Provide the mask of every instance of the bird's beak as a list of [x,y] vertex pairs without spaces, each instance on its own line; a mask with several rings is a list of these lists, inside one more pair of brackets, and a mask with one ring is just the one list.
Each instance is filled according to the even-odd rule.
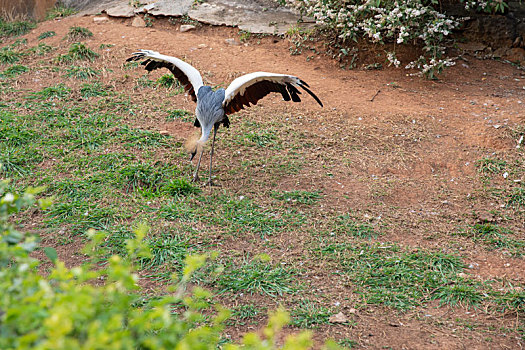
[[190,155],[190,163],[192,161],[195,156],[197,152],[192,152]]

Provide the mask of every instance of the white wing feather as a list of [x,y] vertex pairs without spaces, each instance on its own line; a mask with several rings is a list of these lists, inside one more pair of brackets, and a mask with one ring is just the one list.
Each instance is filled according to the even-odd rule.
[[239,77],[232,81],[228,87],[225,92],[225,97],[223,103],[223,107],[227,104],[238,94],[243,95],[246,88],[260,81],[266,80],[281,83],[291,83],[295,85],[300,84],[300,79],[294,76],[282,74],[263,72],[254,72]]
[[175,57],[164,55],[152,50],[147,50],[141,49],[138,53],[142,53],[148,58],[152,60],[159,61],[164,61],[169,62],[173,64],[185,74],[188,78],[193,87],[196,95],[201,86],[203,86],[203,81],[201,76],[198,70],[189,64]]

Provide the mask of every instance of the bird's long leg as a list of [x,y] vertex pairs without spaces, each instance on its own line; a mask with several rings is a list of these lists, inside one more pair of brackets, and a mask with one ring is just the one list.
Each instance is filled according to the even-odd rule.
[[193,177],[192,182],[196,182],[199,181],[198,173],[201,161],[202,156],[204,151],[204,147],[202,147],[199,157],[198,161]]
[[214,131],[213,135],[212,146],[210,156],[210,161],[209,174],[208,183],[211,187],[212,183],[211,175],[212,173],[212,167],[213,161],[214,147],[216,135],[217,132],[219,127],[219,124],[215,124],[214,127]]

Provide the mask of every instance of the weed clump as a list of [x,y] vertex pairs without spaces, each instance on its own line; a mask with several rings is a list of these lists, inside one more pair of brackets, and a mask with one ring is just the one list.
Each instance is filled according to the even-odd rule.
[[80,90],[80,93],[83,98],[86,98],[100,96],[106,96],[109,94],[106,88],[99,82],[95,82],[91,84],[83,84]]
[[162,187],[162,192],[167,194],[171,196],[185,196],[191,194],[196,194],[202,191],[197,187],[196,187],[185,178],[180,177],[169,181]]
[[66,36],[68,41],[73,42],[78,42],[93,36],[93,33],[87,28],[78,26],[74,26],[69,29],[67,36]]
[[100,72],[89,67],[85,67],[73,66],[69,68],[66,68],[66,72],[65,76],[69,78],[74,78],[84,80],[97,76],[101,73]]
[[52,31],[47,31],[42,33],[38,36],[38,40],[42,40],[47,38],[52,37],[56,35],[56,32]]
[[0,74],[0,76],[11,77],[15,77],[28,71],[29,71],[29,68],[27,66],[21,65],[12,65]]
[[23,35],[27,33],[32,29],[36,27],[36,25],[34,22],[26,21],[6,21],[0,17],[0,38],[5,38],[18,36]]
[[0,64],[11,64],[15,63],[19,61],[22,55],[21,53],[14,50],[10,47],[5,47],[0,49]]
[[69,63],[80,60],[85,60],[94,61],[100,55],[95,52],[85,45],[84,43],[76,42],[71,45],[67,54],[59,55],[55,60],[55,62],[61,64],[65,63]]
[[58,3],[50,10],[49,10],[46,16],[46,20],[49,20],[57,18],[62,18],[75,14],[77,11],[72,8],[67,7],[59,3]]

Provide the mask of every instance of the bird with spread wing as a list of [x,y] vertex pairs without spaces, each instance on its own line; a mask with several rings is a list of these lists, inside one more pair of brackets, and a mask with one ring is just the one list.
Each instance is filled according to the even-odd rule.
[[221,124],[228,128],[230,124],[228,116],[252,104],[255,105],[261,99],[272,92],[280,93],[285,101],[300,102],[301,88],[314,98],[322,108],[322,102],[309,88],[308,84],[297,77],[290,75],[262,72],[256,72],[240,76],[231,82],[226,90],[221,88],[215,91],[209,86],[205,86],[199,71],[189,64],[177,58],[165,55],[149,50],[140,50],[132,54],[126,61],[140,61],[148,72],[160,68],[168,68],[180,82],[189,96],[197,105],[195,112],[196,117],[194,125],[201,128],[201,137],[188,147],[191,154],[190,162],[199,151],[198,162],[193,177],[193,182],[198,181],[198,173],[204,149],[204,144],[209,138],[212,128],[213,130],[213,137],[211,150],[208,182],[211,186],[212,165],[216,133]]

